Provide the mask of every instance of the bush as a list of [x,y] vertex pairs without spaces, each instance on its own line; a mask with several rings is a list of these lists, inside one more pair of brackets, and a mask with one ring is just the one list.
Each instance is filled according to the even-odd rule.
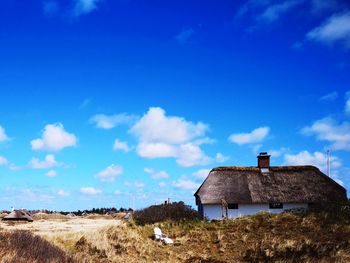
[[24,231],[20,230],[22,231],[4,232],[0,233],[0,257],[3,261],[0,262],[14,262],[18,263],[25,262],[51,262],[68,263],[75,262],[71,257],[67,256],[65,252],[59,248],[51,244],[45,240],[38,236],[34,236],[33,234],[28,231]]
[[184,204],[184,202],[174,202],[174,203],[158,205],[154,205],[144,209],[136,211],[133,216],[136,223],[142,225],[147,224],[151,224],[164,221],[171,220],[176,222],[186,220],[193,220],[201,218],[198,212],[189,206]]

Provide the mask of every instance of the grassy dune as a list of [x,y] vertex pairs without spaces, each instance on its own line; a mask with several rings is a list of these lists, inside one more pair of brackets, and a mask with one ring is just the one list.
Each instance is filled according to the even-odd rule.
[[[96,232],[83,235],[75,234],[67,234],[50,238],[50,242],[65,250],[70,255],[74,256],[81,262],[220,262],[332,262],[350,262],[350,227],[349,222],[340,220],[336,223],[330,214],[316,214],[300,215],[287,213],[278,215],[263,213],[257,215],[244,217],[234,220],[228,220],[220,222],[193,221],[176,223],[172,222],[166,222],[152,225],[138,226],[131,222],[122,225],[118,227],[107,227]],[[172,246],[165,246],[158,242],[152,240],[153,227],[158,225],[164,232],[176,241]]]
[[[99,229],[87,231],[47,233],[38,233],[55,249],[62,252],[61,256],[73,259],[78,262],[215,262],[350,262],[350,220],[349,213],[336,213],[330,212],[299,214],[286,213],[275,215],[265,213],[217,222],[196,221],[176,222],[170,221],[142,226],[137,225],[133,222],[122,223],[103,227]],[[152,239],[153,230],[154,226],[158,226],[176,242],[173,246],[166,246]],[[4,250],[1,246],[0,255],[4,255]],[[17,262],[8,260],[3,262]]]

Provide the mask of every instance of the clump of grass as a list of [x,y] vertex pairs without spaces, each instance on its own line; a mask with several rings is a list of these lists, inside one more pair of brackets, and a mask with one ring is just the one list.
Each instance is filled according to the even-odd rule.
[[25,262],[43,262],[62,263],[75,262],[72,257],[68,256],[64,251],[55,246],[51,244],[47,241],[38,236],[34,235],[28,231],[15,231],[11,232],[0,232],[0,254],[1,262],[16,262],[20,263]]

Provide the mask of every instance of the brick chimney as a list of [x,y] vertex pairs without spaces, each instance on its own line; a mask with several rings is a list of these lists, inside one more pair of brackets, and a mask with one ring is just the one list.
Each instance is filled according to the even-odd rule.
[[261,168],[269,168],[270,166],[270,154],[269,156],[267,152],[262,152],[258,155],[257,159],[258,157],[258,167]]

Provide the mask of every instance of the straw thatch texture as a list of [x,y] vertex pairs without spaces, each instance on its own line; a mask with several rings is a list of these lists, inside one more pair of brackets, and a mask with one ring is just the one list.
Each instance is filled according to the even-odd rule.
[[2,220],[9,221],[28,221],[32,222],[33,220],[32,216],[31,215],[28,211],[24,210],[15,210],[13,211],[2,219]]
[[346,190],[341,186],[323,173],[317,168],[313,166],[282,166],[278,167],[270,167],[269,173],[261,173],[259,168],[255,167],[222,167],[214,168],[200,187],[195,194],[198,200],[203,204],[216,204],[221,203],[221,199],[225,199],[229,203],[239,203],[243,204],[260,203],[307,203],[330,202],[347,201]]

